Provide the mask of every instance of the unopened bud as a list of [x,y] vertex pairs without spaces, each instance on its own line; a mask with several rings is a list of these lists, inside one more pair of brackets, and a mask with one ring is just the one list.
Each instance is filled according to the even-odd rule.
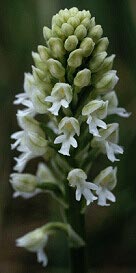
[[90,28],[90,24],[91,20],[88,18],[86,18],[82,20],[81,24],[84,25],[86,29],[89,29]]
[[33,66],[32,67],[33,75],[36,83],[37,82],[40,80],[43,80],[45,77],[45,73],[39,69]]
[[105,59],[103,63],[99,72],[100,74],[102,72],[103,73],[107,72],[112,69],[115,56],[115,54],[112,54],[112,55],[106,58]]
[[98,71],[101,67],[102,63],[103,63],[105,58],[106,58],[107,54],[106,52],[103,52],[99,53],[93,56],[91,60],[90,59],[89,67],[91,71],[92,73],[93,71],[93,73]]
[[73,28],[76,28],[80,23],[80,19],[77,17],[73,16],[69,18],[67,22],[69,24],[73,26]]
[[62,79],[60,78],[64,77],[65,73],[65,69],[64,68],[60,62],[51,58],[51,60],[50,58],[47,62],[48,68],[52,76],[58,79]]
[[32,99],[32,102],[37,113],[43,114],[47,112],[48,105],[47,104],[45,101],[45,95],[43,95],[36,87],[33,91],[31,99]]
[[62,32],[63,30],[64,35],[68,37],[69,36],[73,34],[74,33],[74,29],[73,26],[67,23],[63,23],[61,27]]
[[83,52],[83,56],[86,57],[88,57],[92,52],[94,48],[94,44],[95,45],[92,39],[92,38],[87,37],[85,38],[84,38],[80,45],[80,49],[81,48]]
[[74,85],[78,87],[83,88],[85,86],[89,85],[91,80],[91,71],[88,69],[84,69],[80,71],[79,71],[76,76],[74,80]]
[[47,140],[39,135],[39,134],[31,132],[29,132],[25,137],[26,144],[27,146],[30,150],[31,152],[32,150],[32,153],[38,156],[41,156],[45,154],[47,145]]
[[63,40],[65,39],[65,34],[59,26],[55,25],[53,25],[52,30],[53,36],[58,37]]
[[51,51],[54,57],[59,58],[61,58],[65,53],[65,51],[62,40],[59,38],[53,38],[53,37],[49,39],[48,43]]
[[46,47],[39,45],[38,47],[38,51],[40,55],[41,60],[43,60],[45,62],[50,58],[51,54],[49,53],[51,53],[49,49]]
[[82,49],[78,49],[74,50],[74,51],[70,53],[68,60],[68,65],[71,67],[75,68],[79,67],[82,63],[82,57],[83,59],[82,54]]
[[37,180],[35,176],[34,175],[26,174],[20,174],[14,173],[10,176],[11,178],[10,183],[12,184],[12,188],[13,187],[15,191],[31,193],[35,191],[37,183]]
[[92,38],[95,43],[100,39],[103,33],[103,29],[102,29],[101,25],[97,25],[93,27],[89,32],[88,36]]
[[78,40],[76,36],[74,35],[72,35],[68,37],[65,42],[64,46],[67,51],[71,51],[76,49],[78,42]]
[[75,29],[74,35],[77,35],[75,36],[79,39],[77,40],[82,40],[87,34],[87,30],[84,25],[80,25],[76,27],[78,28]]
[[38,53],[32,52],[32,56],[35,64],[37,68],[38,68],[44,71],[45,69],[45,65],[41,59]]
[[104,37],[100,39],[96,45],[94,50],[93,53],[94,54],[96,54],[107,50],[109,43],[109,41],[107,37]]
[[28,115],[23,114],[23,111],[19,110],[17,113],[17,117],[19,125],[22,129],[28,132],[28,131],[30,132],[34,132],[40,134],[42,136],[44,136],[44,132],[42,130],[39,125],[39,122],[32,117]]
[[49,28],[45,26],[44,25],[43,31],[43,35],[45,40],[48,41],[52,36],[52,30]]
[[113,89],[117,83],[119,78],[116,75],[116,71],[114,70],[112,70],[108,72],[103,75],[101,79],[97,82],[95,86],[96,90],[99,93],[97,94],[101,93],[104,93],[109,91]]

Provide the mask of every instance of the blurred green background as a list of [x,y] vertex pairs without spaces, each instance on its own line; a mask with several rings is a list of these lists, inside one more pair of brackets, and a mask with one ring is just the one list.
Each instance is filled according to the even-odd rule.
[[[49,258],[49,265],[47,269],[43,269],[41,265],[37,264],[35,255],[28,252],[23,249],[19,249],[15,247],[15,239],[27,232],[45,223],[51,219],[59,219],[59,206],[46,195],[40,195],[30,200],[12,199],[12,190],[9,184],[9,175],[12,170],[14,162],[12,156],[16,154],[10,152],[10,134],[17,130],[16,117],[16,110],[12,103],[16,93],[22,92],[24,72],[31,71],[31,66],[32,62],[31,51],[36,51],[37,45],[44,44],[42,33],[43,25],[50,26],[52,16],[62,8],[68,8],[76,6],[80,9],[89,9],[92,15],[96,17],[96,22],[102,25],[104,32],[104,36],[108,36],[110,41],[109,53],[116,53],[116,59],[114,68],[118,70],[118,75],[120,80],[116,89],[120,101],[120,105],[132,112],[131,118],[127,119],[115,118],[120,124],[120,143],[125,147],[125,151],[120,162],[118,164],[118,184],[115,191],[117,198],[117,202],[106,209],[93,205],[88,208],[86,215],[86,224],[88,247],[88,261],[91,272],[104,273],[136,273],[136,169],[136,62],[136,0],[122,0],[118,1],[112,0],[79,0],[75,1],[67,0],[52,0],[48,1],[42,0],[7,0],[1,1],[0,8],[0,59],[1,63],[0,74],[0,125],[1,129],[0,140],[0,173],[1,177],[0,186],[0,272],[9,273],[44,272],[57,273],[69,273],[68,269],[68,252],[66,239],[59,235],[50,242],[47,251]],[[36,160],[32,169],[35,170],[37,164]]]

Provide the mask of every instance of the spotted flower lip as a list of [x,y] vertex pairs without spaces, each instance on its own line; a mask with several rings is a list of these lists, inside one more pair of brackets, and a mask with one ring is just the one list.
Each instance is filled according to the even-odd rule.
[[88,182],[86,181],[87,177],[87,176],[83,170],[81,169],[72,169],[74,170],[70,171],[67,178],[71,187],[76,187],[76,200],[78,201],[82,200],[81,199],[82,194],[86,200],[86,204],[88,205],[95,200],[97,200],[97,197],[92,194],[91,190],[96,190],[99,188],[94,183]]
[[105,102],[101,100],[93,100],[86,105],[85,105],[82,111],[82,115],[84,116],[88,116],[87,121],[88,126],[89,124],[89,132],[94,135],[92,136],[96,136],[100,137],[100,135],[97,128],[98,127],[105,129],[107,128],[107,126],[106,124],[102,119],[106,118],[107,114],[107,111],[108,101]]
[[47,102],[51,102],[53,104],[51,108],[48,108],[49,111],[56,116],[57,116],[59,111],[61,107],[68,108],[69,105],[72,99],[72,89],[70,85],[65,83],[56,83],[53,89],[52,88],[51,96],[47,96],[45,100]]
[[100,129],[99,132],[101,136],[101,138],[97,137],[94,137],[91,143],[92,148],[98,148],[102,153],[107,154],[108,159],[113,162],[115,161],[119,161],[120,160],[115,157],[115,154],[123,154],[123,148],[117,144],[118,142],[118,127],[119,127],[118,123],[107,124],[107,129]]
[[99,175],[94,179],[94,183],[98,186],[98,190],[97,188],[96,193],[98,196],[98,205],[103,206],[108,206],[111,204],[107,204],[106,200],[108,200],[112,202],[115,202],[116,198],[115,197],[111,191],[112,190],[113,190],[116,185],[117,181],[116,172],[117,174],[117,169],[116,167],[114,168],[110,166],[108,167],[99,173]]

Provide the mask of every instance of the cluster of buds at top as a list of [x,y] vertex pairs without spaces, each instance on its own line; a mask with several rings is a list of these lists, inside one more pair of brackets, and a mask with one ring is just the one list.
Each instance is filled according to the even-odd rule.
[[[14,103],[23,105],[24,109],[17,112],[18,123],[22,130],[13,134],[12,137],[15,141],[11,148],[16,148],[22,154],[16,159],[17,163],[13,169],[21,174],[16,173],[11,175],[11,182],[16,192],[15,196],[20,195],[24,197],[30,197],[42,191],[49,191],[65,206],[69,206],[66,193],[69,186],[76,187],[76,200],[80,202],[85,199],[87,205],[98,199],[98,205],[107,206],[107,200],[114,202],[116,197],[110,192],[116,186],[116,168],[114,169],[110,166],[104,170],[91,182],[86,181],[92,162],[92,154],[96,157],[101,153],[106,154],[108,158],[111,162],[117,161],[116,154],[123,154],[123,148],[118,145],[118,133],[119,127],[118,123],[112,123],[108,124],[106,119],[108,115],[116,114],[123,117],[129,117],[130,114],[123,108],[118,107],[118,100],[114,88],[118,81],[116,70],[112,69],[115,55],[107,56],[107,50],[109,42],[107,37],[102,37],[103,33],[103,28],[95,23],[95,18],[91,16],[89,11],[80,11],[76,8],[60,10],[52,19],[52,24],[51,29],[47,27],[42,28],[45,41],[45,45],[38,46],[38,53],[31,53],[35,64],[32,68],[32,73],[25,74],[24,83],[24,93],[17,95]],[[29,160],[39,156],[44,158],[46,163],[42,168],[44,175],[40,175],[39,166],[36,176],[21,173]],[[38,249],[42,249],[46,242],[46,236],[40,248]],[[23,247],[23,240],[19,240],[18,245]],[[44,266],[48,260],[44,257]],[[27,249],[33,250],[33,245]]]

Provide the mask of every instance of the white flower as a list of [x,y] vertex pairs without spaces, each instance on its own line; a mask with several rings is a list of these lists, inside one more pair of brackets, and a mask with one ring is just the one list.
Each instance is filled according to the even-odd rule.
[[119,115],[117,116],[125,117],[127,118],[128,117],[132,114],[130,113],[129,113],[123,108],[118,107],[118,101],[117,96],[115,92],[116,91],[112,91],[108,93],[104,96],[103,95],[103,99],[107,101],[108,99],[108,107],[107,111],[108,115],[115,114]]
[[16,157],[14,158],[16,161],[17,162],[14,168],[15,171],[22,172],[26,165],[28,161],[38,156],[42,156],[46,153],[47,149],[47,140],[39,135],[38,133],[24,131],[20,131],[13,134],[12,134],[11,138],[12,138],[16,140],[14,144],[11,145],[12,149],[17,148],[18,151],[22,153],[21,154],[18,158]]
[[72,89],[70,85],[65,83],[56,83],[53,89],[52,88],[51,96],[47,96],[45,100],[46,102],[50,102],[52,103],[52,107],[48,109],[51,113],[57,116],[58,114],[58,112],[62,105],[64,108],[68,108],[69,105],[72,99]]
[[112,166],[108,167],[99,173],[99,175],[94,179],[94,183],[99,186],[96,192],[96,193],[98,196],[98,205],[103,206],[108,206],[111,204],[107,204],[106,201],[107,200],[111,200],[109,201],[115,202],[116,198],[115,197],[111,191],[116,185],[117,181],[116,172],[117,174],[117,168],[114,168],[114,170]]
[[76,190],[76,200],[79,201],[80,201],[82,194],[85,197],[87,205],[88,205],[92,202],[98,198],[92,194],[91,190],[97,190],[98,188],[98,186],[93,183],[89,182],[86,181],[87,177],[87,176],[83,170],[81,169],[72,169],[74,170],[70,171],[67,178],[69,182],[70,186],[78,188]]
[[46,266],[48,262],[48,259],[45,253],[44,252],[44,248],[47,244],[48,238],[47,232],[46,234],[42,228],[37,228],[37,229],[33,231],[28,233],[22,237],[16,240],[16,245],[19,247],[24,247],[31,252],[36,252],[37,254],[37,258],[38,262],[42,262],[43,266]]
[[118,141],[118,129],[119,125],[116,123],[112,123],[114,124],[109,124],[107,125],[107,129],[100,129],[99,131],[101,138],[99,137],[94,137],[91,143],[91,146],[94,148],[98,148],[101,152],[105,154],[106,153],[109,160],[113,162],[115,161],[119,161],[120,160],[115,157],[115,154],[123,154],[123,149],[121,146],[117,145]]
[[82,111],[82,115],[84,116],[88,116],[87,123],[89,126],[89,132],[95,136],[99,136],[100,137],[97,127],[97,126],[101,128],[106,129],[107,127],[106,123],[103,121],[101,120],[104,119],[107,115],[107,109],[108,101],[105,102],[101,100],[94,100],[85,105]]
[[72,117],[66,117],[62,119],[59,124],[59,132],[64,134],[59,136],[55,139],[54,143],[57,144],[62,143],[61,150],[60,148],[59,153],[63,154],[64,155],[68,155],[69,157],[70,153],[69,155],[70,146],[73,146],[75,149],[77,146],[77,142],[75,138],[73,137],[76,133],[79,137],[80,131],[80,127],[77,119],[76,119]]
[[25,73],[24,80],[24,91],[26,92],[18,94],[14,97],[16,97],[16,101],[15,99],[14,104],[18,105],[19,104],[23,104],[26,99],[29,99],[32,93],[32,89],[34,85],[34,80],[33,75],[29,73]]

